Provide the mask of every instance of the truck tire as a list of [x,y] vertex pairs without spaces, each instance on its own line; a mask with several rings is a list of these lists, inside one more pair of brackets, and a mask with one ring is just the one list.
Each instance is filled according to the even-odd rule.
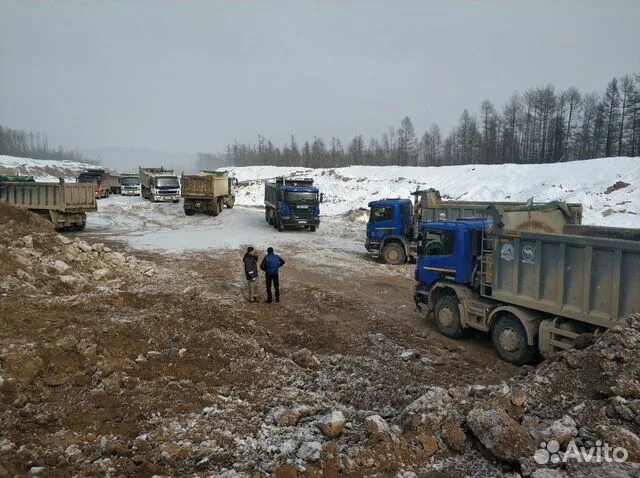
[[491,339],[498,354],[503,360],[516,365],[521,365],[533,362],[538,354],[537,347],[528,344],[526,330],[518,318],[511,314],[503,315],[496,319],[491,329]]
[[311,232],[315,232],[316,231],[316,227],[317,226],[313,225],[309,227],[309,229]]
[[269,210],[265,209],[265,220],[269,225],[270,221],[269,214],[268,215],[268,211]]
[[214,200],[210,211],[212,216],[216,217],[217,216],[218,216],[220,212],[219,205],[218,201]]
[[285,228],[284,225],[280,219],[277,224],[277,229],[279,232],[283,232]]
[[231,197],[231,198],[227,200],[226,204],[227,208],[232,209],[235,203],[235,197]]
[[184,211],[187,216],[191,216],[195,214],[195,211],[191,209],[185,208]]
[[396,242],[387,243],[383,248],[381,256],[386,264],[399,265],[406,263],[406,255],[404,249],[402,245]]
[[459,305],[455,296],[451,295],[443,295],[438,298],[435,304],[434,311],[434,317],[437,328],[442,335],[451,338],[458,338],[462,335],[463,331],[461,324]]

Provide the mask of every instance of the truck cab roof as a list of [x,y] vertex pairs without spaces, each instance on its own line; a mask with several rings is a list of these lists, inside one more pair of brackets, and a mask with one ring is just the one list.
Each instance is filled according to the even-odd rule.
[[368,203],[368,207],[376,207],[394,204],[407,204],[412,205],[412,201],[410,199],[392,198],[376,200]]

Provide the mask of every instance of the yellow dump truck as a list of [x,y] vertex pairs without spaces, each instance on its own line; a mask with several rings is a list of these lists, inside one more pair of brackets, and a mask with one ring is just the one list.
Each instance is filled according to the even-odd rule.
[[16,177],[0,177],[0,201],[8,203],[16,207],[29,210],[42,216],[54,224],[56,230],[80,231],[86,227],[86,213],[97,210],[95,183],[81,183],[73,184],[65,183],[62,178],[57,182],[42,183],[33,181],[26,181]]
[[202,172],[197,175],[183,175],[181,179],[182,190],[182,195],[184,198],[184,210],[186,215],[191,215],[200,212],[214,216],[217,216],[225,205],[229,208],[233,207],[235,200],[235,196],[233,188],[235,179],[230,177],[227,172]]

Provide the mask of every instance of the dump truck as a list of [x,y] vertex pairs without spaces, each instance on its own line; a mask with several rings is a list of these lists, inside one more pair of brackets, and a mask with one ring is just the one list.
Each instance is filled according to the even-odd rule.
[[265,220],[279,231],[284,231],[288,227],[301,227],[315,232],[320,222],[319,216],[320,212],[319,206],[323,201],[324,195],[319,192],[318,188],[313,186],[313,178],[292,178],[278,177],[265,183]]
[[110,194],[121,194],[122,182],[122,176],[118,172],[112,171],[108,173],[108,175],[110,190]]
[[125,173],[121,175],[121,195],[125,196],[129,196],[131,195],[136,196],[140,196],[140,179],[139,174],[133,173]]
[[81,173],[76,180],[76,182],[86,184],[93,183],[94,185],[95,195],[96,199],[107,198],[109,197],[111,190],[111,182],[110,175],[103,168],[90,168]]
[[204,171],[196,175],[182,175],[181,180],[181,190],[184,201],[184,211],[186,215],[193,215],[199,212],[211,215],[216,216],[221,212],[224,206],[232,208],[235,202],[234,185],[235,178],[229,176],[228,172],[210,172]]
[[153,202],[172,202],[177,203],[180,199],[180,184],[178,176],[175,175],[173,170],[167,170],[162,167],[158,168],[145,168],[139,167],[139,176],[140,180],[142,197]]
[[0,177],[0,201],[8,203],[16,207],[29,210],[40,215],[51,222],[57,230],[66,230],[79,231],[84,229],[86,225],[86,213],[97,210],[95,191],[94,185],[90,183],[70,184],[65,182],[62,178],[57,182],[35,182],[32,177],[23,178],[15,177]]
[[[397,265],[416,258],[418,238],[421,224],[425,222],[463,218],[483,217],[489,204],[500,210],[527,204],[523,202],[452,201],[442,201],[439,191],[433,189],[414,191],[414,200],[397,198],[373,201],[368,204],[370,212],[366,235],[365,247],[373,257],[382,259],[385,263]],[[557,210],[555,214],[568,217],[570,224],[580,224],[582,220],[582,205],[577,203],[564,204],[564,210]],[[530,200],[532,206],[541,205]],[[563,225],[566,221],[562,220],[559,224]]]
[[[487,210],[490,219],[461,219],[421,223],[415,273],[416,287],[414,300],[418,308],[432,314],[438,331],[447,337],[459,338],[467,328],[489,333],[498,355],[506,361],[519,365],[535,361],[540,354],[546,358],[555,352],[572,347],[577,339],[585,334],[595,334],[618,325],[625,325],[625,318],[640,311],[640,230],[565,224],[560,231],[547,232],[557,227],[557,212],[552,204],[548,209],[523,206]],[[518,228],[521,215],[529,213],[536,214],[536,222]]]

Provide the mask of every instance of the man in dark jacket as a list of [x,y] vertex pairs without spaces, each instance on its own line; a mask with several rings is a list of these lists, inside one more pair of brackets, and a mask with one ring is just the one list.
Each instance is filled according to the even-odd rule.
[[258,270],[257,266],[258,256],[257,251],[255,251],[253,247],[248,247],[243,259],[246,281],[247,279],[248,297],[249,302],[258,302],[257,290]]
[[275,291],[275,301],[279,302],[280,297],[279,290],[279,277],[278,272],[279,268],[285,264],[285,261],[279,256],[275,254],[273,248],[269,247],[267,250],[267,254],[263,259],[260,266],[261,270],[265,271],[266,278],[267,298],[266,303],[272,303],[272,296],[271,285],[273,284]]

